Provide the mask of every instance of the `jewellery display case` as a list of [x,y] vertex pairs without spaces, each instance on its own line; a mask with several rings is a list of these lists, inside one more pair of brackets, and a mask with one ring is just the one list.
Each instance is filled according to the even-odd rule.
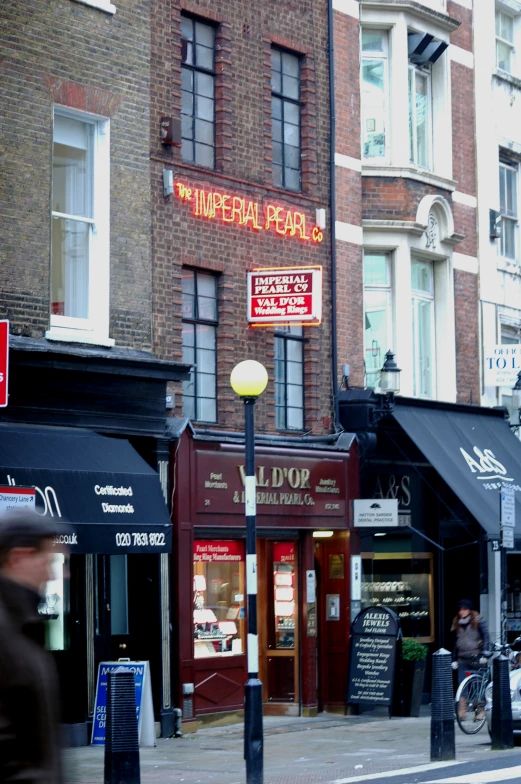
[[423,642],[433,642],[434,636],[432,554],[426,553],[379,553],[362,555],[362,609],[376,605],[385,605],[394,611],[399,617],[404,637],[414,637]]
[[237,655],[245,653],[245,594],[244,549],[242,542],[230,541],[197,541],[194,550],[193,603],[194,653],[194,658]]

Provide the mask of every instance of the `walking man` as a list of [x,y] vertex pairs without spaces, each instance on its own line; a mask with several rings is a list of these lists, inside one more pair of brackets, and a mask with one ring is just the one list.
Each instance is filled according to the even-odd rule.
[[52,565],[55,553],[52,538],[59,531],[49,522],[34,512],[20,511],[7,514],[0,521],[0,783],[9,784],[62,784],[60,731],[59,716],[60,712],[57,679],[52,656],[44,648],[44,623],[38,613],[38,606],[41,600],[40,591],[53,576]]

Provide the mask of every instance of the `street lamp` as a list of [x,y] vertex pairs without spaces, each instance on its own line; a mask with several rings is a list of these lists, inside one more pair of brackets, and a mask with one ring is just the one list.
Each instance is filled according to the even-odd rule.
[[373,424],[375,424],[392,413],[394,406],[394,395],[400,391],[400,377],[401,369],[396,365],[394,353],[389,349],[385,356],[385,360],[380,372],[380,378],[379,389],[382,394],[380,398],[378,407],[374,409],[372,413],[373,419]]
[[380,384],[379,384],[381,391],[392,396],[400,391],[400,375],[401,371],[394,360],[395,354],[389,349],[385,356],[385,361],[381,369]]
[[245,412],[245,476],[244,485],[246,528],[246,569],[248,678],[245,688],[244,717],[244,756],[246,763],[246,784],[263,784],[263,737],[262,684],[259,678],[259,663],[257,621],[257,567],[256,544],[256,487],[254,441],[254,406],[257,398],[266,388],[268,381],[268,374],[263,365],[253,360],[246,360],[235,366],[230,377],[231,388],[244,400]]

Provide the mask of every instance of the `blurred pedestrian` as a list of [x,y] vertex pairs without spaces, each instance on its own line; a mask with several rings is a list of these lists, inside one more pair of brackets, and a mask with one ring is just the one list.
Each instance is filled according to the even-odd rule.
[[[473,607],[473,603],[467,599],[463,599],[458,602],[458,612],[453,621],[451,630],[454,634],[453,659],[452,668],[458,671],[458,684],[466,677],[467,672],[477,669],[487,664],[487,659],[483,656],[483,652],[488,652],[490,648],[488,629],[485,621]],[[458,707],[459,718],[465,718],[467,710],[466,698],[461,698]],[[477,720],[481,720],[484,706],[478,711]]]
[[38,514],[28,511],[19,511],[5,514],[0,520],[0,783],[9,784],[62,784],[59,701],[57,677],[52,656],[44,647],[44,622],[37,612],[41,600],[40,592],[53,577],[53,563],[54,557],[53,536],[58,533],[57,527]]

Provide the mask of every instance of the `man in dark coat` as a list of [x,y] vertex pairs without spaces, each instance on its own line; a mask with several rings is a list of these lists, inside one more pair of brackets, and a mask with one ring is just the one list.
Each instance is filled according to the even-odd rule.
[[52,655],[45,650],[43,621],[37,613],[41,599],[39,592],[53,576],[52,566],[54,558],[53,537],[57,532],[51,524],[35,513],[26,511],[9,513],[0,519],[0,783],[5,784],[62,784],[58,685]]

